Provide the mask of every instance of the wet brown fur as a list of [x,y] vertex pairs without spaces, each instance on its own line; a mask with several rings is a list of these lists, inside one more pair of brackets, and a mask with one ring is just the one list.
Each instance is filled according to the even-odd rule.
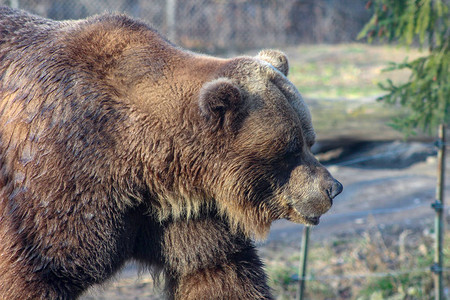
[[258,57],[241,57],[227,60],[191,53],[172,45],[147,25],[122,15],[104,15],[78,21],[56,22],[0,6],[0,299],[74,299],[93,284],[101,283],[117,272],[127,260],[133,259],[164,275],[168,297],[175,299],[272,299],[262,266],[251,241],[253,237],[264,238],[273,220],[284,218],[303,223],[326,212],[331,205],[329,191],[334,179],[312,156],[309,149],[314,140],[309,113],[297,91],[286,78],[288,67],[286,57],[279,52],[265,51]]

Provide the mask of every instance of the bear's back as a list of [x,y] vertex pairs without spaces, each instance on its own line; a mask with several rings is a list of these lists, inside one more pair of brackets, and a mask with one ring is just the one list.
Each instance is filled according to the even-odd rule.
[[[46,19],[27,13],[2,6],[0,9],[0,51],[4,52],[6,51],[10,51],[15,48],[25,47],[27,45],[41,41],[43,37],[43,33],[47,32],[51,28],[57,26],[58,22]],[[3,54],[0,58],[3,59]]]

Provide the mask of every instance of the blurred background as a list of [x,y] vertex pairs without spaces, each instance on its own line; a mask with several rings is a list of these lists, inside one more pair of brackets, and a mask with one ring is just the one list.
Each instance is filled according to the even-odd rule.
[[354,41],[360,29],[369,20],[370,14],[365,10],[363,1],[340,0],[308,0],[304,1],[294,0],[275,1],[271,0],[165,0],[80,0],[76,1],[68,0],[55,1],[51,0],[2,0],[1,3],[20,8],[55,20],[72,19],[78,19],[107,11],[120,12],[145,20],[176,43],[185,47],[211,53],[237,51],[266,47],[278,47],[303,43],[333,43]]
[[[147,22],[173,42],[187,49],[225,57],[243,54],[256,55],[261,48],[277,48],[288,54],[290,65],[289,79],[297,86],[311,110],[318,140],[313,149],[317,156],[344,185],[344,192],[337,198],[333,207],[310,232],[306,274],[299,274],[304,227],[283,221],[275,222],[267,241],[257,244],[270,278],[270,284],[277,299],[294,299],[298,296],[300,278],[305,284],[303,299],[431,299],[437,297],[435,272],[429,270],[435,263],[436,231],[435,210],[430,207],[436,200],[439,188],[439,170],[449,170],[449,159],[442,165],[437,155],[439,149],[448,149],[448,143],[438,139],[436,122],[429,118],[415,133],[400,131],[399,121],[423,111],[423,117],[428,106],[417,108],[413,92],[404,94],[402,88],[408,88],[410,80],[425,80],[427,76],[408,66],[401,68],[402,62],[421,60],[437,48],[448,57],[449,30],[443,30],[443,48],[435,37],[423,42],[418,28],[408,43],[401,43],[401,34],[395,33],[402,23],[389,23],[390,11],[406,9],[411,5],[418,7],[409,20],[420,27],[421,7],[439,8],[441,1],[339,0],[58,0],[0,0],[0,5],[7,5],[57,20],[78,19],[105,12],[122,12]],[[154,279],[146,273],[137,276],[137,266],[129,263],[117,279],[103,287],[97,287],[88,292],[82,299],[163,299],[162,292],[153,286]],[[438,75],[432,75],[425,90],[440,91],[439,106],[435,110],[442,123],[448,123],[449,106],[448,65],[440,61]],[[450,299],[449,248],[449,208],[443,207],[443,235],[440,254],[443,262],[440,268],[442,284],[440,299]],[[437,24],[448,26],[448,10],[437,14]],[[450,182],[447,176],[442,185],[443,201],[450,195]],[[397,103],[399,90],[407,98]],[[415,106],[403,105],[410,100]],[[429,34],[432,27],[424,27]],[[368,43],[373,36],[380,37]],[[383,71],[389,65],[391,72]]]

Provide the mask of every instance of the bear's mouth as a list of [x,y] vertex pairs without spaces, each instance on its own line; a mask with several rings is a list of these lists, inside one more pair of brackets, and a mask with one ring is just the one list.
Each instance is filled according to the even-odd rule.
[[318,225],[320,222],[320,216],[302,216],[306,222],[305,221],[305,225]]
[[298,213],[292,214],[290,214],[286,219],[293,222],[303,224],[309,226],[318,225],[320,222],[320,214],[319,216],[315,215],[309,216],[302,214]]

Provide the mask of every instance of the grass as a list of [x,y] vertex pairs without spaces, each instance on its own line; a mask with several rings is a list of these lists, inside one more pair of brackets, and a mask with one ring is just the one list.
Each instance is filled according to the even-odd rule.
[[341,45],[320,45],[302,46],[290,49],[287,52],[290,59],[290,73],[289,78],[306,98],[331,99],[351,99],[372,98],[384,93],[377,85],[378,82],[391,78],[395,82],[404,82],[410,74],[406,71],[382,72],[389,61],[402,62],[407,56],[411,59],[418,57],[422,54],[413,48],[407,51],[403,48],[388,46],[374,46],[362,44],[343,44]]
[[[324,300],[329,299],[354,299],[359,300],[394,299],[431,299],[434,293],[432,277],[429,268],[433,260],[433,239],[429,234],[417,231],[405,230],[401,231],[394,227],[379,231],[375,225],[372,229],[356,237],[352,236],[342,237],[336,240],[313,244],[309,252],[308,267],[308,275],[311,280],[306,282],[306,299]],[[298,283],[295,279],[298,270],[299,252],[290,245],[278,246],[278,251],[271,251],[264,254],[271,285],[274,289],[278,299],[294,299],[298,288]],[[450,253],[447,249],[444,253],[444,265],[448,265],[450,258]],[[444,286],[450,284],[450,275],[447,271],[444,278]],[[446,239],[450,239],[450,231],[446,232]]]
[[313,125],[319,140],[339,139],[364,140],[368,138],[372,140],[382,140],[397,139],[401,138],[401,134],[391,128],[387,125],[393,117],[405,113],[404,108],[398,108],[394,109],[375,101],[359,101],[344,99],[305,99],[312,114]]
[[396,82],[405,82],[409,76],[408,71],[382,72],[389,62],[399,62],[404,60],[407,55],[411,59],[422,55],[419,51],[412,49],[408,51],[404,49],[390,46],[373,46],[362,44],[344,44],[342,45],[313,45],[291,48],[286,50],[290,64],[290,73],[288,77],[296,86],[302,94],[311,110],[314,127],[320,140],[350,139],[355,140],[395,140],[403,138],[402,134],[388,126],[392,119],[408,112],[404,108],[388,106],[376,101],[377,97],[384,93],[376,84],[389,78]]

